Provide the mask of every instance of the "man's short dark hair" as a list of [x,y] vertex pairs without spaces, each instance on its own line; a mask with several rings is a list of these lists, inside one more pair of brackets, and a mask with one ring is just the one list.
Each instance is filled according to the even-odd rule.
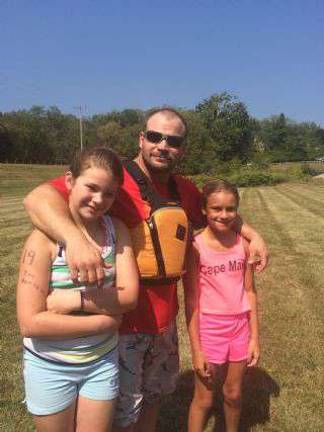
[[172,108],[168,107],[164,107],[162,108],[158,108],[150,110],[147,112],[144,118],[143,125],[144,132],[147,128],[147,124],[150,118],[154,116],[156,114],[160,114],[164,115],[168,118],[172,119],[176,118],[182,123],[184,130],[184,134],[182,135],[186,138],[188,129],[187,123],[184,117],[176,110]]

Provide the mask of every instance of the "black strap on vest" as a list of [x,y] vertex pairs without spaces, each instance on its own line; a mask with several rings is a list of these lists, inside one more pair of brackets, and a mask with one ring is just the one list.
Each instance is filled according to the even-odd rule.
[[142,199],[150,204],[151,212],[163,207],[170,205],[180,205],[180,196],[177,189],[177,185],[175,180],[173,176],[170,176],[168,183],[168,190],[170,194],[170,199],[165,198],[160,196],[153,186],[149,179],[135,161],[131,160],[122,162],[124,166],[128,172],[133,178],[138,185],[141,193]]

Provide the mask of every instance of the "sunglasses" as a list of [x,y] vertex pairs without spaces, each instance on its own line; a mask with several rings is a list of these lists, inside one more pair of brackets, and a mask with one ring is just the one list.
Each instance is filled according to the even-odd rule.
[[162,140],[166,140],[168,146],[175,148],[177,148],[181,147],[184,142],[185,138],[185,137],[181,136],[167,135],[162,134],[158,132],[149,130],[144,133],[145,138],[152,143],[157,144],[161,142]]

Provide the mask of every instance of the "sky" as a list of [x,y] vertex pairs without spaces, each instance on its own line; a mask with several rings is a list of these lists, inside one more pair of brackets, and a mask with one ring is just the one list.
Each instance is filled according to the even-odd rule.
[[82,106],[84,114],[90,115],[129,108],[145,109],[163,105],[192,108],[213,94],[226,91],[246,104],[250,115],[259,119],[283,113],[294,121],[311,121],[324,126],[324,0],[298,0],[149,0],[0,0],[0,111],[4,112],[29,108],[34,105],[56,106],[65,113],[77,113],[75,106]]

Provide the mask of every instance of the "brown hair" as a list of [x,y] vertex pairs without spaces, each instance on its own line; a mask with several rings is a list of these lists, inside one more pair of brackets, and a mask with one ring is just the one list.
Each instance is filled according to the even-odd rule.
[[235,197],[237,205],[238,208],[240,199],[239,193],[237,187],[233,184],[225,180],[221,179],[218,179],[210,181],[209,182],[205,184],[202,190],[203,194],[203,208],[206,208],[208,198],[212,193],[224,191],[230,193]]
[[181,122],[184,129],[184,133],[183,136],[185,137],[187,136],[188,126],[186,121],[184,117],[176,110],[172,108],[166,107],[162,108],[156,108],[158,109],[149,110],[144,118],[143,125],[144,132],[147,128],[147,124],[150,118],[154,116],[156,114],[160,114],[165,115],[168,119],[172,119],[176,118]]
[[110,149],[102,146],[83,150],[75,155],[70,165],[70,170],[74,178],[76,178],[81,175],[83,171],[92,167],[96,167],[111,170],[114,178],[120,186],[124,180],[123,168],[120,160],[116,154]]

